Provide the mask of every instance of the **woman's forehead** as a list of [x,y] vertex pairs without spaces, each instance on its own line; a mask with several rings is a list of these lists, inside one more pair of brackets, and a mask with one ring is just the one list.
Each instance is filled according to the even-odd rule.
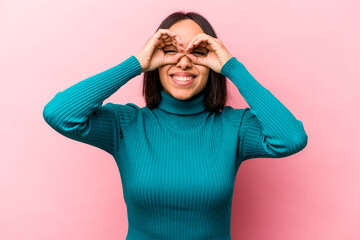
[[202,33],[203,33],[203,31],[199,25],[195,22],[192,20],[186,19],[188,20],[183,20],[179,22],[176,23],[169,28],[170,30],[180,36],[181,39],[184,43],[185,44],[189,43],[197,34]]

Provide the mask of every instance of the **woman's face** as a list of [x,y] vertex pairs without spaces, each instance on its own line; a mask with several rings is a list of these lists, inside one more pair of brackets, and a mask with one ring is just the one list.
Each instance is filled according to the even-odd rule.
[[[204,89],[207,83],[209,74],[209,68],[201,65],[193,64],[191,60],[185,55],[183,55],[176,64],[170,64],[162,66],[158,68],[159,71],[160,81],[164,89],[164,92],[180,100],[186,100],[196,95]],[[195,21],[188,19],[182,20],[176,23],[169,28],[171,31],[179,35],[184,44],[184,48],[186,48],[189,42],[199,33],[203,33],[202,29]],[[208,50],[204,47],[198,47],[193,49],[191,53],[195,56],[205,56]],[[163,49],[165,54],[175,54],[179,50],[174,46],[167,46]],[[193,75],[192,79],[188,82],[184,82],[187,78],[181,78],[180,76],[185,74]]]

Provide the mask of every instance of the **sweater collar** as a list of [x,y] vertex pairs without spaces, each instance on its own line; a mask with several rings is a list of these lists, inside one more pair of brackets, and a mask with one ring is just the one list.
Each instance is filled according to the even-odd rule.
[[161,96],[162,98],[160,103],[158,107],[164,111],[172,114],[183,115],[192,115],[197,114],[203,112],[206,108],[205,104],[204,103],[204,99],[205,95],[203,91],[199,94],[189,99],[184,100],[180,100],[164,92],[163,88],[161,91]]

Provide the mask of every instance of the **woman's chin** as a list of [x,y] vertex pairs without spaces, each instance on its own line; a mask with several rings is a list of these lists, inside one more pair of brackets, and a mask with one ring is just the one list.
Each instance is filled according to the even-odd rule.
[[186,100],[191,98],[192,96],[193,98],[194,93],[193,89],[174,89],[174,90],[170,92],[170,95],[179,100]]

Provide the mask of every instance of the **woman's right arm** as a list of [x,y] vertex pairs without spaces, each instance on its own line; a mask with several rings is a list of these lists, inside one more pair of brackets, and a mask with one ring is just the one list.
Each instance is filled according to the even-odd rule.
[[58,92],[51,101],[46,104],[43,111],[43,116],[46,122],[54,129],[61,134],[71,139],[89,144],[104,150],[113,155],[117,150],[117,132],[121,133],[122,123],[117,116],[118,113],[124,115],[124,123],[136,114],[136,109],[130,105],[116,105],[109,103],[102,106],[104,100],[110,96],[131,79],[142,73],[142,68],[140,62],[135,56],[132,56],[121,63],[107,70],[79,82],[61,92]]
[[154,70],[163,65],[176,63],[183,54],[179,53],[174,55],[165,55],[162,49],[166,46],[173,45],[182,49],[182,42],[178,35],[172,32],[168,29],[159,29],[154,35],[150,37],[144,46],[138,54],[130,57],[121,63],[105,71],[84,80],[55,95],[53,99],[44,107],[43,116],[46,122],[54,129],[61,134],[69,138],[95,146],[113,155],[117,152],[118,142],[121,137],[123,132],[123,128],[127,125],[137,116],[139,108],[135,105],[130,103],[124,105],[108,103],[102,106],[103,101],[118,90],[120,87],[136,76],[144,72]]

